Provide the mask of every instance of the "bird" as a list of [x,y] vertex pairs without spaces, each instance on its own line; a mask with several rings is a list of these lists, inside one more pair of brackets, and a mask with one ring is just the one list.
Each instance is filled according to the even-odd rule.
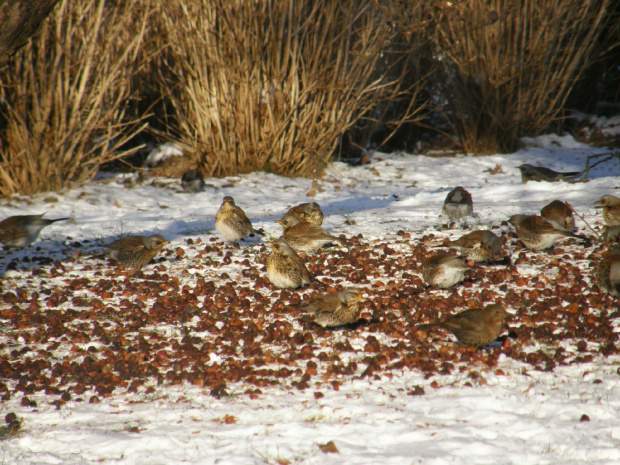
[[517,167],[520,170],[523,184],[525,184],[529,181],[544,182],[558,182],[561,180],[567,181],[567,178],[578,176],[582,172],[558,172],[545,167],[538,167],[528,164],[523,164]]
[[573,215],[573,208],[569,203],[558,200],[555,200],[550,203],[541,209],[541,216],[553,225],[557,229],[572,232],[575,230],[575,219]]
[[303,221],[313,225],[321,226],[323,222],[324,215],[318,203],[314,202],[308,203],[303,203],[289,209],[286,215],[292,215],[297,217]]
[[341,238],[332,235],[320,226],[306,222],[293,215],[287,214],[281,219],[274,222],[281,224],[283,231],[283,237],[293,250],[300,252],[310,253],[314,252],[326,244],[336,242],[343,242]]
[[462,187],[459,186],[449,192],[444,202],[442,212],[450,219],[456,219],[473,215],[473,202],[471,194]]
[[215,228],[217,232],[227,240],[234,243],[241,239],[256,233],[261,234],[259,231],[255,230],[250,221],[243,210],[235,204],[233,197],[229,196],[225,196],[221,206],[216,214],[215,221]]
[[563,229],[558,229],[551,223],[541,216],[535,215],[526,215],[518,214],[510,217],[509,221],[515,228],[517,236],[526,247],[532,250],[543,250],[552,247],[560,238],[567,237],[583,238]]
[[21,248],[26,247],[33,243],[37,238],[41,230],[45,227],[55,222],[67,220],[70,218],[43,219],[43,214],[39,215],[19,215],[9,217],[0,222],[0,242],[9,248]]
[[597,270],[596,277],[599,288],[603,291],[615,297],[620,296],[620,245],[612,245],[609,249],[606,257],[600,261]]
[[204,188],[205,184],[204,180],[199,171],[195,169],[190,169],[182,175],[181,181],[181,185],[185,192],[192,193],[196,193],[200,191]]
[[440,245],[443,246],[454,246],[459,247],[463,258],[476,262],[489,260],[495,257],[500,253],[503,244],[501,238],[489,230],[477,230],[460,237],[459,239]]
[[442,288],[449,288],[453,286],[464,279],[465,272],[470,268],[463,260],[454,255],[444,252],[440,252],[425,260],[422,267],[422,272],[424,281],[431,286]]
[[124,237],[113,242],[109,245],[104,253],[94,256],[95,258],[108,257],[116,261],[129,268],[140,269],[151,261],[161,250],[163,246],[170,243],[157,233],[156,235],[144,236],[139,235]]
[[611,226],[620,225],[620,198],[608,194],[603,196],[598,200],[593,203],[597,204],[601,206],[596,208],[602,208],[602,214],[605,224]]
[[360,314],[359,302],[361,298],[360,294],[364,289],[352,287],[339,292],[326,294],[318,297],[307,303],[296,305],[302,309],[315,315],[315,322],[322,327],[333,327],[345,325],[354,322],[359,318]]
[[501,304],[496,303],[487,305],[483,308],[477,308],[466,310],[431,324],[421,325],[420,328],[435,327],[441,327],[446,329],[453,333],[461,344],[478,348],[487,346],[497,339],[508,314]]
[[268,242],[272,250],[266,261],[266,270],[269,279],[274,286],[285,289],[291,288],[295,289],[303,285],[311,284],[311,276],[302,260],[284,239],[280,238],[273,241]]
[[603,233],[603,240],[605,244],[609,245],[620,241],[620,225],[613,226],[605,226]]

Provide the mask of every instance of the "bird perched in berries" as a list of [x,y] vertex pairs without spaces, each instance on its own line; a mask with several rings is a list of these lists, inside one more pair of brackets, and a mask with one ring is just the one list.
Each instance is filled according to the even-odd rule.
[[342,242],[342,239],[330,234],[323,228],[314,224],[310,224],[293,215],[287,214],[280,220],[275,221],[282,226],[283,232],[283,237],[293,250],[300,252],[310,253],[314,252],[324,245],[335,242]]
[[361,299],[360,293],[364,290],[359,288],[349,288],[339,292],[326,294],[316,298],[308,303],[303,303],[297,306],[310,313],[314,314],[316,323],[323,327],[332,327],[344,325],[354,322],[359,318],[360,314],[359,302]]
[[449,288],[453,286],[464,279],[465,272],[470,268],[463,260],[451,254],[445,252],[441,252],[433,256],[423,262],[422,271],[424,281],[431,286],[441,288]]
[[608,245],[620,242],[620,225],[613,226],[605,226],[603,233],[603,239],[604,243]]
[[490,230],[478,230],[467,234],[454,241],[443,244],[440,246],[452,246],[459,247],[463,258],[476,262],[484,261],[492,259],[498,256],[502,248],[502,240]]
[[55,222],[66,220],[70,218],[44,219],[42,215],[21,215],[9,217],[0,222],[0,242],[10,248],[20,248],[25,247],[33,243],[37,238],[41,230],[45,227]]
[[442,211],[450,219],[456,219],[473,215],[473,202],[471,194],[462,187],[459,186],[449,192],[444,202],[444,205]]
[[255,233],[260,234],[260,232],[254,229],[250,221],[243,210],[235,204],[233,197],[226,195],[220,208],[216,214],[215,223],[216,231],[227,240],[231,242],[236,242],[241,239],[251,235]]
[[279,288],[297,288],[303,285],[311,284],[311,276],[302,260],[284,239],[280,238],[268,243],[272,249],[271,254],[267,257],[266,264],[267,275],[272,284]]
[[525,184],[529,181],[544,182],[558,182],[561,180],[565,181],[569,178],[578,176],[582,172],[558,172],[545,167],[537,167],[527,164],[523,164],[517,167],[520,170],[523,184]]
[[149,236],[130,236],[116,240],[107,247],[106,251],[102,254],[94,256],[98,258],[106,256],[116,261],[129,268],[140,269],[151,261],[161,250],[164,245],[169,244],[169,242],[165,240],[163,236],[157,234]]
[[607,255],[598,265],[596,277],[599,288],[603,291],[615,297],[620,297],[620,245],[614,245],[609,248]]
[[610,194],[602,196],[599,200],[593,203],[600,205],[601,206],[596,208],[602,208],[602,214],[605,224],[611,226],[620,225],[620,199]]
[[497,339],[508,314],[501,304],[490,304],[483,308],[470,309],[456,314],[434,323],[420,326],[421,328],[434,327],[441,327],[446,329],[453,333],[461,344],[478,348],[486,346],[490,344]]
[[569,203],[558,200],[555,200],[550,203],[541,209],[541,216],[553,225],[557,229],[572,232],[575,230],[575,220],[573,214],[573,208]]
[[564,237],[573,237],[583,239],[575,234],[562,229],[558,229],[544,218],[537,215],[514,215],[510,217],[509,221],[515,228],[517,236],[526,247],[532,250],[543,250],[552,247],[560,239]]
[[181,179],[181,185],[185,192],[192,193],[196,193],[200,191],[204,188],[205,184],[204,180],[199,171],[195,169],[191,169],[186,172],[183,175]]
[[289,209],[286,215],[292,215],[310,224],[321,226],[323,222],[324,216],[322,211],[319,205],[313,201],[309,203],[303,203]]

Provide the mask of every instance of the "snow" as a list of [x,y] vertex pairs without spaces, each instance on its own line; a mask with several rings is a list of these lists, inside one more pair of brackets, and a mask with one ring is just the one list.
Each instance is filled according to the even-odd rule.
[[[481,374],[475,381],[466,370],[428,379],[418,370],[382,371],[379,376],[350,377],[336,391],[328,384],[300,391],[286,386],[267,386],[253,399],[243,393],[244,388],[231,383],[226,388],[231,395],[218,398],[208,394],[210,390],[186,383],[157,385],[151,393],[118,391],[95,404],[71,399],[58,410],[41,391],[28,397],[37,402],[37,408],[21,406],[21,396],[13,396],[0,407],[1,416],[14,411],[22,421],[22,429],[13,437],[0,442],[0,462],[9,464],[228,464],[474,464],[620,464],[620,356],[595,356],[592,361],[554,367],[553,371],[541,371],[500,354],[494,370],[474,359],[470,368]],[[555,197],[569,202],[588,224],[600,228],[602,221],[592,202],[618,188],[619,163],[617,158],[594,168],[585,183],[521,183],[518,165],[525,163],[565,171],[582,171],[588,155],[608,152],[607,148],[592,148],[567,136],[548,135],[524,140],[526,148],[514,153],[480,157],[438,157],[373,153],[369,165],[353,166],[335,161],[319,182],[320,190],[315,198],[325,213],[324,227],[335,234],[364,235],[364,241],[391,241],[400,230],[411,232],[412,245],[431,232],[440,237],[457,237],[458,231],[441,228],[447,220],[439,217],[446,194],[459,184],[473,195],[475,216],[457,223],[459,227],[485,228],[502,222],[515,213],[535,213]],[[177,179],[150,179],[135,185],[133,175],[116,175],[64,193],[4,200],[0,208],[0,218],[18,214],[47,212],[46,217],[70,216],[74,221],[57,223],[43,230],[37,242],[29,249],[9,253],[0,258],[0,271],[12,260],[20,260],[37,247],[57,259],[70,256],[76,242],[83,242],[85,252],[94,252],[124,234],[161,234],[172,243],[166,249],[186,248],[188,262],[167,256],[167,274],[181,276],[184,284],[207,272],[188,260],[197,256],[186,244],[186,238],[208,240],[216,236],[213,219],[224,195],[232,195],[257,228],[264,228],[267,238],[280,236],[278,220],[289,207],[308,200],[311,180],[281,177],[263,172],[206,181],[206,188],[198,194],[184,194]],[[28,282],[33,263],[24,263],[24,267],[6,270],[2,283],[2,292]],[[28,342],[23,339],[10,339],[1,318],[0,340],[11,348],[2,350],[3,358]],[[334,340],[349,340],[354,347],[364,346],[366,334],[358,340],[348,331],[330,333]],[[163,338],[179,337],[178,325],[156,327]],[[239,276],[238,261],[217,268],[216,272]],[[242,246],[249,255],[256,252],[261,240],[253,237]],[[333,440],[339,453],[325,453],[317,446]],[[521,267],[524,276],[537,275],[533,263]],[[211,363],[227,358],[215,349],[210,355]],[[569,341],[560,342],[569,353],[576,350]],[[591,235],[581,218],[577,220],[580,230]],[[413,395],[416,385],[424,389],[423,395]],[[620,321],[614,320],[614,332],[620,332]],[[487,172],[501,164],[500,174]],[[434,291],[441,297],[450,291]]]

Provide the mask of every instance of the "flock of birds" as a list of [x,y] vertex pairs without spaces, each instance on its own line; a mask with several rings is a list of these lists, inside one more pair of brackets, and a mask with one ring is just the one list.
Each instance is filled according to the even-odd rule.
[[[311,202],[292,207],[278,222],[282,228],[282,237],[268,242],[272,250],[266,260],[266,273],[271,283],[278,288],[294,289],[311,284],[312,277],[299,253],[310,254],[329,244],[347,242],[345,237],[332,235],[322,227],[324,215],[318,203]],[[445,252],[435,253],[422,263],[422,277],[429,287],[449,289],[463,280],[471,262],[488,262],[500,257],[503,246],[503,240],[490,230],[475,230],[453,241],[448,241],[436,247],[455,247],[460,249],[460,256]],[[587,242],[589,238],[574,233],[575,221],[571,205],[558,199],[543,207],[540,215],[513,215],[508,221],[514,226],[517,236],[528,249],[538,251],[552,248],[560,239],[571,237]],[[498,338],[508,313],[501,304],[490,304],[483,308],[470,309],[421,327],[441,327],[451,331],[462,344],[475,347],[485,347]],[[605,195],[594,203],[602,207],[602,216],[606,225],[603,238],[610,246],[606,256],[598,265],[596,279],[601,290],[615,297],[620,296],[620,208],[620,199],[612,195]],[[364,288],[351,287],[342,291],[326,294],[298,306],[314,315],[316,323],[324,327],[334,327],[356,322],[361,312],[359,305]],[[168,242],[159,234],[148,236],[130,236],[116,240],[101,254],[92,256],[97,258],[108,257],[129,268],[138,270],[151,261]],[[9,248],[23,248],[33,243],[43,228],[55,222],[70,218],[45,219],[42,215],[21,215],[7,218],[0,223],[0,242]],[[233,243],[255,234],[264,235],[263,231],[255,229],[245,213],[230,196],[225,196],[215,218],[215,229],[225,239]],[[445,199],[442,213],[452,220],[474,215],[472,195],[460,186],[452,190]],[[575,173],[558,173],[548,169],[521,165],[523,183],[529,180],[555,182]]]

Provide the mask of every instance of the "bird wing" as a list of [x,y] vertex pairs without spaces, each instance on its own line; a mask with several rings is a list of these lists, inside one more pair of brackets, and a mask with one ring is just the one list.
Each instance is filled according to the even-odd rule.
[[132,236],[115,240],[108,248],[109,250],[122,249],[137,251],[145,249],[144,238],[143,236]]

